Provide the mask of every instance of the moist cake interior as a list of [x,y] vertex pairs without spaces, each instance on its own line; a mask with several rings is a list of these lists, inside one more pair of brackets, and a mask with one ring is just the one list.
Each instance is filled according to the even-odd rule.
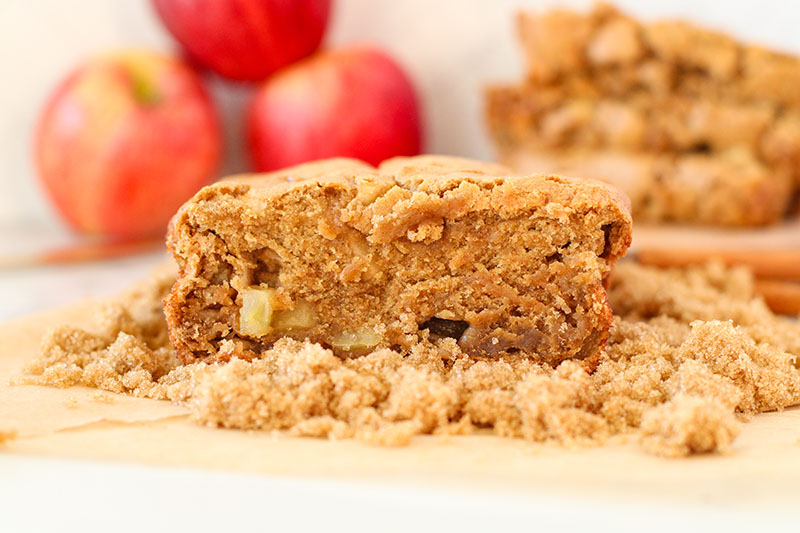
[[313,340],[341,355],[361,355],[381,346],[408,351],[416,343],[452,338],[470,355],[492,357],[519,351],[546,362],[594,357],[604,345],[611,319],[603,283],[611,265],[626,250],[630,237],[630,222],[623,205],[602,185],[573,183],[557,177],[519,178],[495,175],[498,167],[468,161],[404,160],[379,170],[351,161],[329,163],[322,169],[313,166],[263,178],[243,178],[209,187],[184,208],[174,222],[169,240],[182,272],[165,304],[172,341],[184,361],[255,357],[282,337]]

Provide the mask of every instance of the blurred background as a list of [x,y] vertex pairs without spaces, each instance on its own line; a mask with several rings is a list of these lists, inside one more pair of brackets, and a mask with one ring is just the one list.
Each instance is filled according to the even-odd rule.
[[[89,57],[122,48],[142,48],[171,53],[180,49],[157,16],[151,2],[142,0],[82,0],[78,3],[55,0],[32,0],[24,2],[0,1],[0,62],[3,80],[0,84],[0,257],[19,256],[73,243],[77,239],[53,210],[36,175],[32,146],[35,124],[54,88],[64,76]],[[582,1],[490,0],[334,0],[322,49],[348,43],[372,43],[390,55],[407,73],[419,96],[423,151],[488,159],[493,155],[484,124],[482,88],[488,83],[519,79],[525,71],[514,27],[514,13],[521,9],[543,9],[557,5],[587,9],[594,3]],[[61,267],[57,270],[30,267],[0,270],[0,320],[90,296],[104,295],[124,286],[158,262],[164,253],[156,251],[145,256],[128,257],[111,263]],[[732,0],[724,3],[710,0],[619,0],[616,5],[638,18],[678,17],[735,34],[737,38],[792,52],[800,52],[800,4],[792,0]],[[258,84],[229,82],[205,71],[203,77],[221,116],[224,132],[223,161],[216,176],[250,170],[243,132],[243,110]]]
[[[338,0],[333,7],[325,44],[368,42],[380,44],[406,68],[419,92],[425,116],[427,152],[491,159],[492,154],[482,121],[482,86],[490,82],[521,77],[523,66],[513,26],[513,15],[519,8],[542,8],[565,5],[587,9],[593,1],[485,0]],[[55,228],[60,226],[34,175],[31,143],[35,122],[54,85],[81,61],[99,52],[132,46],[169,51],[178,48],[157,17],[150,2],[122,0],[83,0],[78,4],[54,0],[0,3],[0,61],[5,82],[0,87],[0,220],[3,239],[16,228]],[[615,3],[632,14],[644,17],[680,16],[733,33],[741,38],[800,53],[800,4],[792,0],[733,0],[722,3],[711,0],[623,0]],[[247,169],[241,137],[241,109],[251,86],[232,86],[211,75],[211,88],[225,118],[227,141],[222,174]]]

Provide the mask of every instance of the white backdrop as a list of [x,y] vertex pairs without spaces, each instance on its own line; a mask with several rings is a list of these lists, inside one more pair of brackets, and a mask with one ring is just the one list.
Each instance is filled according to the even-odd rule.
[[[376,42],[386,48],[408,69],[418,88],[426,115],[426,151],[487,158],[492,156],[481,123],[481,87],[488,82],[520,77],[521,63],[512,29],[512,14],[521,7],[537,9],[558,3],[586,8],[590,1],[501,0],[335,0],[327,45],[350,42]],[[31,132],[40,107],[56,82],[83,58],[110,49],[133,46],[171,50],[175,46],[161,26],[147,0],[0,0],[0,252],[9,235],[21,227],[59,227],[35,180],[31,159]],[[681,16],[736,33],[742,37],[800,53],[800,3],[796,0],[620,0],[621,7],[643,17]],[[229,88],[215,80],[212,87],[228,123],[228,156],[222,172],[244,169],[242,154],[237,151],[240,125],[237,118],[248,91],[246,87]]]

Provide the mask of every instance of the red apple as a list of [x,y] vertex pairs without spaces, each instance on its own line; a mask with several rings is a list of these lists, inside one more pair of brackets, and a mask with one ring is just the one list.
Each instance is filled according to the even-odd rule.
[[254,166],[259,171],[272,170],[311,160],[337,156],[349,156],[374,164],[393,156],[418,154],[421,146],[420,112],[414,90],[407,76],[393,60],[380,51],[366,47],[353,47],[319,54],[285,69],[265,82],[256,93],[248,111],[248,142]]
[[59,85],[44,109],[35,137],[35,157],[41,179],[59,212],[77,231],[120,237],[149,236],[163,232],[169,219],[183,202],[214,177],[221,154],[221,136],[216,114],[197,74],[185,63],[150,52],[137,51],[120,53],[91,60],[72,73]]
[[255,81],[263,80],[275,71],[313,53],[319,46],[325,31],[330,9],[330,0],[153,0],[154,5],[166,27],[196,61],[223,76],[234,80]]

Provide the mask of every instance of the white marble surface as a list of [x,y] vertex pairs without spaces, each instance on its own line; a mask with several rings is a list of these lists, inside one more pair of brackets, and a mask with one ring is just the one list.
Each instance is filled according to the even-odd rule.
[[[137,280],[146,276],[159,264],[169,259],[165,250],[156,250],[151,252],[133,255],[113,260],[93,261],[79,263],[13,268],[5,268],[0,264],[0,323],[5,321],[49,308],[65,306],[89,298],[95,299],[108,297],[122,290]],[[0,222],[0,263],[6,259],[23,257],[44,250],[51,250],[78,242],[78,238],[62,227],[42,221],[26,223],[16,222]]]
[[89,262],[77,265],[56,266],[0,271],[0,322],[54,307],[59,307],[89,299],[105,298],[121,291],[135,281],[144,278],[160,262],[167,258],[161,254],[148,254],[110,261]]
[[611,533],[637,532],[658,533],[717,531],[732,533],[759,531],[794,531],[797,523],[795,510],[778,504],[765,507],[735,507],[699,501],[692,505],[677,506],[668,502],[618,501],[600,493],[590,500],[566,496],[559,493],[520,494],[509,491],[442,490],[434,486],[395,484],[336,482],[311,478],[301,479],[254,476],[212,471],[49,459],[0,455],[0,499],[3,503],[3,531],[92,531],[137,532],[145,531],[216,532],[240,531],[379,532],[455,531],[485,533],[505,531],[539,531]]

